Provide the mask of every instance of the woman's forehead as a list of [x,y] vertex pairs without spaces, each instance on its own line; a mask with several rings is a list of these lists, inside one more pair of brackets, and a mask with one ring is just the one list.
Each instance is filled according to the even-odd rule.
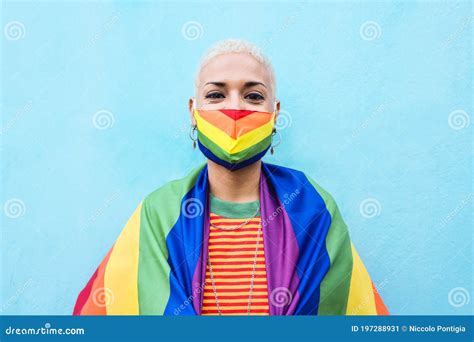
[[268,88],[270,88],[270,75],[268,69],[260,62],[249,54],[243,53],[229,53],[214,57],[206,64],[202,68],[199,75],[199,87],[203,87],[206,83],[211,82],[236,83],[243,83],[251,81],[260,82],[264,84]]

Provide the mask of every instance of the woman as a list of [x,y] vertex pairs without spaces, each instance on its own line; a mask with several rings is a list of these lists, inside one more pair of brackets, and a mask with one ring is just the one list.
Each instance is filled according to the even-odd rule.
[[189,100],[192,127],[190,137],[208,159],[207,163],[195,169],[185,178],[170,182],[147,196],[140,204],[86,286],[79,295],[74,311],[74,315],[150,315],[355,315],[359,314],[382,315],[389,314],[350,240],[347,228],[332,197],[308,176],[299,171],[262,162],[261,157],[278,143],[274,126],[280,107],[275,92],[275,79],[270,62],[253,44],[239,40],[225,40],[212,47],[203,59],[196,77],[196,97]]

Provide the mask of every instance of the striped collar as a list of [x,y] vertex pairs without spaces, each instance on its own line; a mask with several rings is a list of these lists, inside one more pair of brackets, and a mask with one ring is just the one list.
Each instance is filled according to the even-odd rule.
[[248,202],[235,202],[225,201],[220,199],[216,197],[210,192],[210,208],[211,212],[217,215],[222,216],[228,218],[248,218],[254,215],[257,210],[260,206],[260,202],[259,200]]

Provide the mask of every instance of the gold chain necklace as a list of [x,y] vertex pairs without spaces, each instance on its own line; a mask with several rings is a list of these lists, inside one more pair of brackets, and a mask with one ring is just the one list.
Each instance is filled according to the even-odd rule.
[[210,224],[212,227],[227,231],[236,230],[244,226],[258,215],[260,208],[258,207],[254,214],[249,218],[241,224],[238,225],[233,227],[224,227],[215,225],[211,222]]
[[[261,234],[261,230],[262,228],[261,223],[258,226],[258,232],[255,253],[251,276],[250,286],[247,310],[247,315],[250,315],[251,307],[251,303],[253,291],[257,260],[259,247],[259,241]],[[219,303],[216,289],[215,284],[213,272],[209,254],[208,252],[208,256],[207,260],[210,274],[212,288],[214,293],[215,301],[219,316],[222,315]],[[247,222],[256,216],[256,214],[247,221]]]

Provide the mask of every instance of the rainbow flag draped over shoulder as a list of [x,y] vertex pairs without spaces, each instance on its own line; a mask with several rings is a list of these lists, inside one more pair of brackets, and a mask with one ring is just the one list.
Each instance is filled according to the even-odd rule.
[[[194,170],[185,178],[168,183],[146,197],[139,205],[91,278],[79,295],[74,310],[74,315],[200,315],[203,297],[209,234],[209,213],[207,165]],[[270,315],[385,315],[389,314],[370,277],[350,239],[347,228],[333,198],[310,178],[300,171],[262,162],[260,189],[261,217],[263,231],[269,298]]]

